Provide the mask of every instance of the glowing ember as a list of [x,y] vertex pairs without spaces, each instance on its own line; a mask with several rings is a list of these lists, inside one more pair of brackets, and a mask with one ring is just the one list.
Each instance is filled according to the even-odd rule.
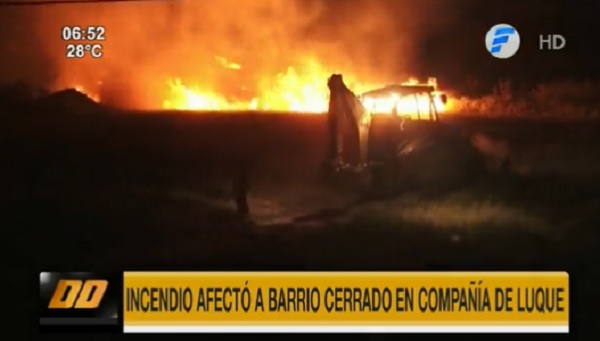
[[91,99],[95,102],[100,102],[100,98],[99,94],[93,92],[88,90],[84,87],[81,85],[77,85],[73,87],[72,88],[81,93],[86,95],[87,97]]
[[223,57],[217,56],[215,56],[215,58],[216,62],[222,66],[222,67],[230,69],[237,70],[241,69],[241,65],[230,61]]

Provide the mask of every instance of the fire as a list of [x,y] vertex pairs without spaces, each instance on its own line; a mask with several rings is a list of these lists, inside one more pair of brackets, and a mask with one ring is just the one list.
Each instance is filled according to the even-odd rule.
[[251,103],[235,102],[229,100],[209,90],[203,89],[196,85],[189,87],[182,84],[181,79],[177,78],[173,80],[169,80],[168,84],[170,92],[170,98],[164,101],[163,106],[165,109],[186,110],[242,110],[251,109]]
[[413,96],[400,96],[395,93],[383,98],[364,98],[363,105],[374,114],[390,114],[395,111],[402,116],[409,116],[413,118],[423,118],[428,116],[433,105],[438,113],[443,113],[447,110],[446,105],[442,99],[442,93],[438,89],[436,78],[429,78],[427,83],[423,84],[413,77],[408,81],[401,84],[402,85],[412,86],[427,85],[432,87],[436,90],[432,94],[433,103],[430,102],[429,95],[423,94],[417,94]]
[[[184,84],[180,78],[171,79],[167,81],[168,89],[167,99],[163,100],[163,108],[173,110],[250,110],[273,111],[285,111],[309,113],[322,113],[328,110],[328,96],[327,79],[334,71],[328,70],[315,60],[309,59],[295,67],[291,66],[278,74],[258,79],[254,86],[255,94],[251,98],[243,100],[228,97],[213,90],[210,85],[201,85],[197,83]],[[223,68],[234,70],[241,70],[243,65],[228,60],[222,57],[215,57],[215,61]],[[240,87],[239,92],[244,92],[247,87]]]
[[[170,110],[188,110],[229,111],[249,110],[276,111],[311,113],[323,113],[328,110],[329,92],[326,80],[335,71],[327,69],[313,58],[295,67],[289,66],[285,71],[270,77],[265,77],[257,81],[255,95],[245,99],[229,97],[214,90],[211,84],[189,83],[184,83],[180,77],[167,80],[168,92],[163,103],[163,108]],[[424,95],[402,98],[395,96],[388,98],[363,101],[364,106],[374,114],[381,113],[391,113],[394,105],[397,105],[397,112],[402,115],[427,115],[430,105],[428,96]],[[344,74],[344,79],[353,92],[357,94],[380,87],[372,84],[359,83],[352,75]],[[223,68],[233,70],[242,70],[242,65],[219,56],[215,56],[215,62]],[[433,97],[436,108],[439,113],[444,112],[445,105],[441,99],[440,93],[436,92]],[[422,85],[415,79],[411,79],[403,85]],[[431,77],[427,83],[437,89],[437,81]],[[240,86],[240,92],[247,91],[246,87]]]
[[[374,114],[391,114],[394,110],[394,106],[396,106],[396,112],[400,115],[415,117],[426,117],[430,111],[430,101],[428,96],[424,95],[419,95],[415,97],[402,97],[395,95],[393,95],[387,98],[373,100],[367,99],[362,103]],[[443,103],[440,96],[434,94],[433,103],[436,110],[439,114],[446,112],[446,104]]]
[[215,56],[215,58],[216,62],[222,66],[222,67],[235,70],[239,70],[241,69],[241,65],[230,61],[223,57],[219,56]]
[[100,102],[100,98],[99,94],[89,90],[85,87],[81,85],[76,85],[72,87],[72,88],[81,93],[86,95],[87,97],[91,99],[95,102],[99,103]]
[[[226,96],[214,90],[209,86],[204,86],[193,83],[186,85],[179,77],[167,80],[168,91],[163,102],[163,108],[169,110],[204,111],[257,111],[290,112],[317,114],[327,112],[329,104],[329,91],[326,80],[333,72],[324,68],[314,61],[298,69],[290,66],[287,70],[272,77],[266,77],[260,80],[257,85],[257,95],[248,99],[238,99]],[[363,98],[362,103],[371,114],[391,114],[395,107],[398,115],[416,118],[427,118],[430,111],[430,104],[428,95],[421,95],[400,97],[396,93],[384,98]],[[448,104],[442,101],[442,93],[437,90],[437,83],[435,78],[430,78],[426,84],[434,87],[433,102],[438,113],[447,112]],[[365,91],[382,87],[357,83],[353,77],[344,75],[347,85],[358,95]],[[99,93],[81,85],[70,86],[96,102],[100,102]],[[238,71],[243,67],[239,64],[232,62],[222,57],[215,57],[215,61],[224,68]],[[411,79],[401,85],[424,85],[415,79]],[[244,87],[239,88],[242,92],[248,90]]]

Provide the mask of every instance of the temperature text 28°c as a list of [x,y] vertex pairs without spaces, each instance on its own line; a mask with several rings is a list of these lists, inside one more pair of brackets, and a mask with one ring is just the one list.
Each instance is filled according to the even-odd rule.
[[83,58],[87,56],[94,58],[100,58],[103,56],[102,45],[100,44],[68,44],[66,51],[66,58]]

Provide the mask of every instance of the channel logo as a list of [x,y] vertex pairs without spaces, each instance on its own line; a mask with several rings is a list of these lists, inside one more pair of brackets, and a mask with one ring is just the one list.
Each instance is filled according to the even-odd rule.
[[40,326],[64,326],[68,327],[77,326],[81,327],[104,326],[119,326],[118,314],[120,305],[121,281],[115,276],[86,272],[41,272],[40,277],[40,301],[39,305],[40,319]]
[[520,45],[520,37],[517,31],[513,26],[506,24],[497,24],[488,31],[485,38],[485,42],[488,52],[496,58],[505,59],[509,58],[515,55],[519,49]]

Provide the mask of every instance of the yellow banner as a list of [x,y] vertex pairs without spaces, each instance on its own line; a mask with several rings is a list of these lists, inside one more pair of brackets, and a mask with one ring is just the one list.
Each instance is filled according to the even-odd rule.
[[198,328],[188,331],[197,331],[205,327],[247,326],[280,327],[357,327],[431,326],[472,327],[508,326],[530,328],[540,328],[546,332],[553,330],[569,331],[569,280],[567,272],[125,272],[124,277],[123,306],[123,321],[125,329],[149,332],[152,326],[181,328],[188,326]]

